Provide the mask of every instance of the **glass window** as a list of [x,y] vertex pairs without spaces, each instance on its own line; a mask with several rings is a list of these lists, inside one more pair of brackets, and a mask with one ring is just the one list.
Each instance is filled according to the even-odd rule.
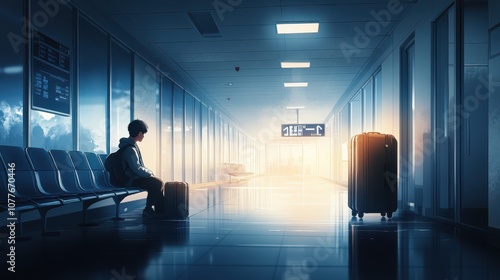
[[342,110],[340,114],[340,145],[341,163],[341,167],[340,182],[347,184],[348,180],[348,147],[350,139],[350,133],[349,129],[350,121],[349,123],[350,110],[350,106],[345,106]]
[[193,156],[194,158],[193,150],[194,146],[193,145],[193,141],[194,135],[193,131],[194,127],[194,98],[189,94],[185,94],[185,123],[184,127],[185,131],[185,146],[184,144],[185,150],[185,178],[184,180],[191,184],[193,183],[195,170]]
[[333,118],[331,123],[332,131],[332,138],[331,145],[333,153],[332,160],[332,165],[333,169],[332,176],[331,180],[332,179],[339,182],[340,176],[339,177],[340,172],[340,165],[336,163],[341,162],[340,148],[339,144],[341,143],[339,138],[340,134],[339,121],[339,114],[335,114]]
[[0,5],[0,10],[8,16],[0,16],[0,25],[5,32],[6,37],[0,41],[0,114],[0,145],[24,146],[23,127],[23,106],[24,86],[23,77],[24,71],[23,66],[23,62],[25,47],[22,26],[22,19],[23,1],[2,1]]
[[207,135],[204,139],[208,139],[208,146],[207,150],[208,158],[208,165],[207,172],[203,172],[209,175],[204,181],[216,181],[216,162],[217,162],[215,157],[218,143],[218,137],[217,133],[218,129],[215,112],[212,109],[208,110],[207,106],[202,106],[202,111],[208,111],[209,121],[209,127]]
[[84,18],[79,17],[79,26],[79,69],[78,73],[79,77],[79,104],[78,108],[79,114],[79,150],[89,152],[106,153],[107,149],[106,142],[107,133],[106,129],[107,125],[106,110],[108,102],[108,77],[107,34],[100,30],[94,25]]
[[401,192],[397,193],[401,198],[403,205],[403,210],[415,211],[415,186],[416,148],[416,138],[415,128],[416,124],[415,111],[415,46],[413,38],[401,48],[401,96],[400,100],[401,104],[400,109],[401,120],[400,125],[401,136],[400,145],[400,172],[399,170]]
[[436,106],[435,121],[436,157],[436,162],[437,186],[437,204],[436,215],[454,220],[455,196],[455,187],[454,170],[455,160],[454,156],[455,128],[454,120],[456,106],[455,71],[456,64],[455,59],[455,8],[452,7],[438,18],[434,24],[434,38],[436,38],[434,43],[435,93],[434,92]]
[[221,118],[222,124],[222,143],[222,152],[221,150],[222,156],[222,161],[227,163],[230,162],[229,153],[229,128],[228,123]]
[[[71,111],[69,116],[63,115],[58,115],[35,110],[31,110],[30,122],[31,134],[31,141],[30,146],[48,149],[53,149],[74,150],[73,140],[72,117],[70,117],[75,113]],[[71,58],[74,52],[73,41],[73,17],[72,8],[67,5],[59,5],[59,12],[52,17],[30,17],[34,25],[39,26],[37,29],[40,33],[69,49],[69,68],[71,73],[74,68],[74,64]],[[70,107],[71,109],[74,101],[74,82],[70,78],[69,87],[69,97]],[[31,4],[31,15],[39,13],[45,13],[40,5]],[[47,92],[49,97],[54,92]]]
[[230,123],[229,128],[229,147],[230,161],[233,162],[238,162],[237,151],[236,151],[238,139],[237,136],[237,131]]
[[[463,47],[464,51],[463,58],[464,67],[463,72],[463,93],[459,101],[465,110],[461,112],[463,116],[461,126],[461,138],[460,191],[460,222],[485,229],[488,229],[488,160],[488,134],[488,110],[495,107],[489,105],[489,96],[493,91],[487,92],[488,84],[481,84],[480,91],[476,90],[481,81],[488,81],[489,71],[488,48],[488,1],[473,2],[465,0],[464,5],[463,32]],[[491,85],[495,85],[492,79]]]
[[[215,165],[214,166],[215,170],[219,170],[220,165],[223,161],[222,150],[222,143],[223,145],[222,136],[222,127],[220,115],[214,112],[215,116],[214,123],[214,161]],[[216,175],[218,179],[219,179],[220,174],[218,172]]]
[[174,138],[173,147],[173,160],[174,178],[172,178],[176,181],[183,181],[184,179],[183,173],[184,165],[184,157],[183,155],[184,143],[184,91],[178,85],[174,84],[173,97],[173,125],[174,129],[173,140]]
[[364,86],[362,90],[363,96],[363,120],[363,132],[369,132],[373,131],[373,83],[371,78],[370,81]]
[[348,137],[353,137],[354,135],[362,133],[362,112],[361,95],[359,91],[351,101],[350,104],[350,136]]
[[133,90],[134,94],[134,118],[143,120],[147,124],[149,128],[143,142],[139,143],[143,159],[145,164],[149,169],[158,174],[159,168],[158,164],[159,160],[158,156],[159,147],[160,113],[159,115],[160,93],[160,81],[159,74],[154,68],[139,57],[135,56],[134,71],[134,86]]
[[373,80],[374,82],[373,88],[374,90],[374,95],[373,93],[374,99],[374,130],[377,131],[381,131],[382,127],[382,111],[381,113],[382,107],[382,78],[381,71],[378,71],[374,76]]
[[162,131],[161,136],[162,141],[161,160],[161,169],[162,167],[161,177],[165,180],[170,180],[173,178],[172,167],[172,155],[173,151],[172,148],[173,143],[172,139],[173,135],[173,115],[172,104],[173,100],[172,91],[173,83],[168,79],[162,76],[162,80],[161,117],[161,127]]
[[201,178],[202,182],[208,182],[208,174],[209,154],[210,144],[212,141],[208,135],[208,109],[206,105],[200,103],[200,121],[201,121],[200,125],[201,135],[200,139],[201,155],[200,159],[201,163]]
[[131,108],[130,104],[131,96],[131,80],[132,74],[131,55],[130,51],[125,48],[120,44],[112,40],[111,45],[111,90],[110,127],[110,152],[117,151],[120,138],[129,136],[127,127],[131,120]]

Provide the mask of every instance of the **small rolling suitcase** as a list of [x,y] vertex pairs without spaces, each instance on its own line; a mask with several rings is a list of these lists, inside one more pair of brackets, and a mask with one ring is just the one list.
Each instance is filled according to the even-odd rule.
[[393,135],[374,132],[357,134],[350,139],[348,155],[349,156],[348,169],[348,205],[352,212],[352,216],[358,215],[361,219],[365,213],[381,213],[381,215],[391,218],[393,213],[397,210],[397,141]]
[[164,187],[163,191],[165,200],[165,217],[171,219],[186,219],[189,215],[189,187],[188,183],[184,182],[179,182],[175,181],[173,182],[167,182]]

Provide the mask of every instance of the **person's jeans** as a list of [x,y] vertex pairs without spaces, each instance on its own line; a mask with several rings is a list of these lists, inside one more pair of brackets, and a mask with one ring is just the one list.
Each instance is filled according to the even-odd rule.
[[158,178],[154,177],[148,177],[146,178],[138,178],[133,181],[132,186],[141,188],[148,192],[146,203],[146,209],[151,209],[153,205],[156,213],[164,213],[164,205],[163,188],[164,184],[162,180]]

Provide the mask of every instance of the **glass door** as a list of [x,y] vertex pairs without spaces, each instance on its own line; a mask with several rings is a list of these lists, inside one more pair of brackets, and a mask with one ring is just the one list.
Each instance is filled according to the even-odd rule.
[[456,179],[455,172],[456,168],[455,161],[455,157],[457,118],[456,73],[455,8],[453,5],[439,17],[433,24],[434,36],[434,125],[435,159],[435,183],[436,191],[435,212],[436,216],[442,217],[451,220],[455,220],[455,211]]
[[460,223],[486,229],[488,225],[488,108],[489,87],[488,85],[489,63],[487,55],[477,56],[482,53],[488,54],[488,1],[465,1],[463,9],[463,46],[463,78],[460,104],[463,109],[461,114],[460,169]]
[[414,182],[415,153],[414,140],[414,98],[415,94],[414,85],[414,72],[415,50],[414,40],[412,35],[401,48],[401,96],[400,100],[401,104],[401,110],[400,145],[399,174],[400,182],[399,193],[401,204],[399,208],[405,211],[414,211],[415,206],[414,203],[415,199]]

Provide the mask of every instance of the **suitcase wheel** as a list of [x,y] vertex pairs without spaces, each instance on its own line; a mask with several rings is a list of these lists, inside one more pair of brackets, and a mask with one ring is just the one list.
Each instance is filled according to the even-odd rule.
[[392,212],[388,212],[387,215],[388,218],[392,218],[393,214]]
[[381,214],[382,217],[385,217],[386,215],[385,211],[384,213],[383,211]]
[[359,218],[363,218],[364,214],[363,212],[359,212],[358,215]]
[[358,212],[356,210],[352,210],[352,212],[351,213],[354,218],[356,216]]

